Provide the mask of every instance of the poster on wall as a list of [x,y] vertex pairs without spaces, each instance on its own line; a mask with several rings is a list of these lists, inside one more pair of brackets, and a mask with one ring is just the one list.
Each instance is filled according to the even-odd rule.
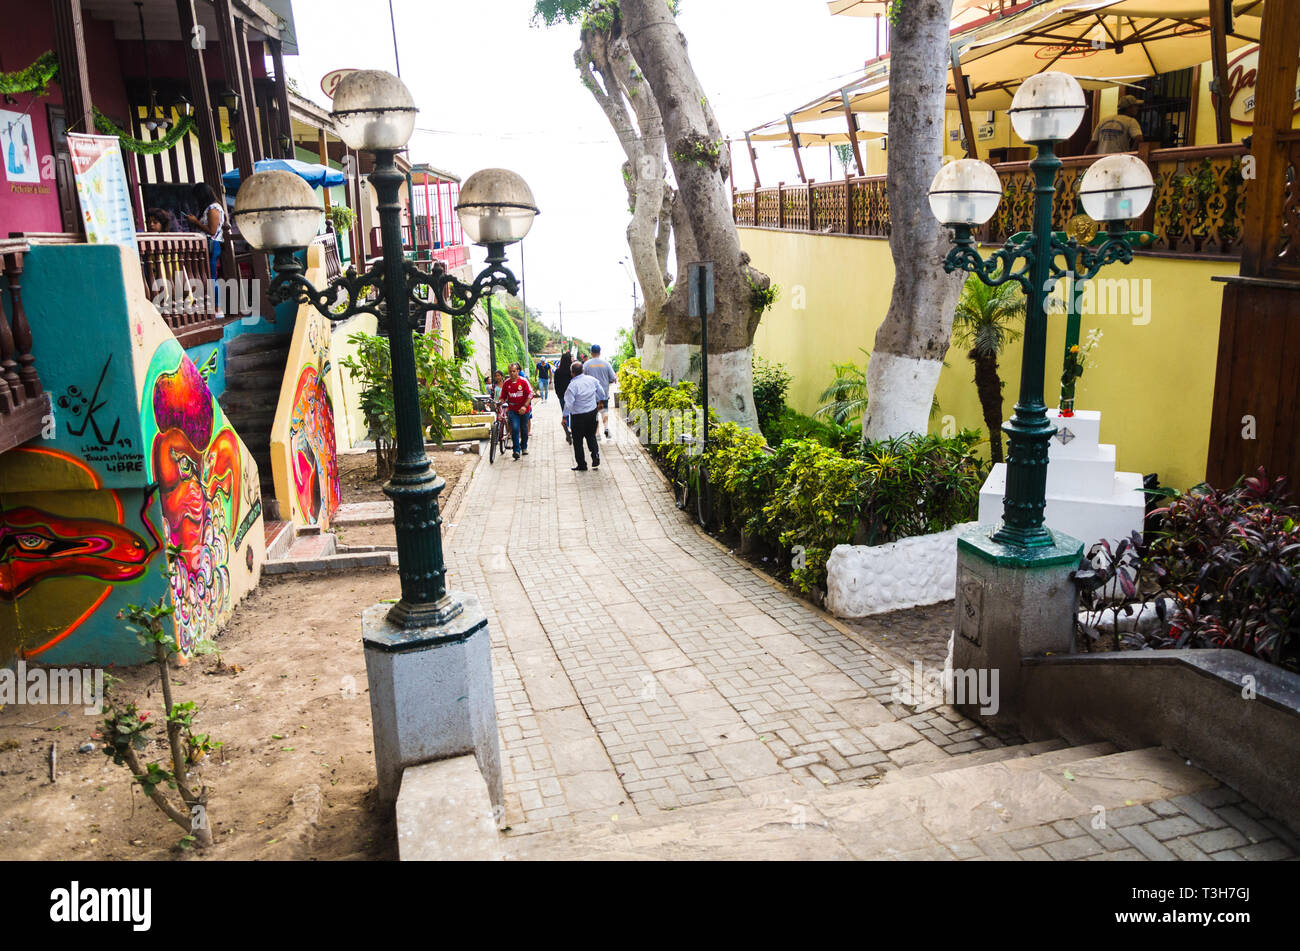
[[135,223],[129,186],[117,137],[76,134],[69,134],[67,138],[88,242],[94,244],[122,243],[136,250]]
[[40,184],[40,163],[31,118],[26,114],[0,109],[0,156],[3,160],[4,174],[10,183]]

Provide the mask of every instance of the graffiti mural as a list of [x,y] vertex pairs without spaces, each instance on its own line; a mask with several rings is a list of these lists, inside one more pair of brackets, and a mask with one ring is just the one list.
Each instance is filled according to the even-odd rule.
[[326,519],[338,508],[341,496],[337,461],[332,403],[324,380],[316,366],[303,367],[296,387],[289,432],[293,482],[298,508],[312,524],[321,523],[323,514]]
[[[60,489],[21,496],[26,504],[0,508],[0,602],[10,603],[25,616],[42,619],[38,632],[20,653],[27,657],[36,657],[77,631],[118,587],[144,579],[163,542],[148,513],[153,503],[153,493],[104,489],[100,476],[80,458],[55,450],[24,446],[5,455],[6,478]],[[20,648],[0,637],[0,649],[7,658]],[[140,501],[132,507],[124,504],[123,495],[133,495]]]
[[[240,600],[257,585],[266,556],[258,466],[223,415],[205,375],[216,377],[211,349],[199,350],[200,365],[188,357],[148,297],[135,255],[113,245],[39,246],[26,255],[24,294],[28,312],[42,324],[32,352],[55,403],[56,430],[43,440],[0,455],[0,665],[18,656],[53,664],[131,665],[150,656],[118,616],[125,606],[161,603],[174,609],[175,638],[184,655],[200,641],[215,637]],[[95,288],[94,319],[87,319],[84,288]]]
[[163,343],[155,353],[146,378],[142,416],[149,451],[147,476],[158,485],[166,544],[181,549],[172,563],[172,587],[178,645],[185,651],[215,630],[221,616],[229,610],[231,591],[229,564],[233,547],[232,538],[240,516],[242,466],[239,442],[194,364],[174,340]]
[[[286,375],[282,386],[271,437],[272,473],[281,512],[299,526],[317,526],[326,530],[341,502],[334,409],[329,390],[331,332],[329,322],[308,304],[299,309],[291,342]],[[325,282],[323,259],[318,245],[308,249],[307,280]]]

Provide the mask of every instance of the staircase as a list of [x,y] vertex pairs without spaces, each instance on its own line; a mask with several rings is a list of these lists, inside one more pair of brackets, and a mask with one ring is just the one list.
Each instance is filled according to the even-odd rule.
[[291,337],[286,334],[261,334],[245,333],[226,344],[226,390],[219,398],[219,403],[256,462],[259,472],[263,504],[268,522],[278,517],[270,456],[271,432],[288,356]]
[[876,785],[807,789],[792,781],[788,792],[767,793],[640,816],[630,813],[609,821],[502,839],[508,857],[521,860],[639,859],[644,860],[938,859],[993,858],[1175,857],[1139,825],[1171,814],[1166,800],[1218,787],[1217,781],[1168,750],[1158,747],[1122,752],[1108,742],[1072,747],[1060,740],[967,753],[943,761],[915,764],[890,773]]

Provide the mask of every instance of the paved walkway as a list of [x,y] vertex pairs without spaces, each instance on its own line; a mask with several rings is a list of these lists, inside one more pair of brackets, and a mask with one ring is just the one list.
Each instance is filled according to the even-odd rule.
[[956,756],[1006,745],[949,707],[914,708],[890,701],[900,676],[890,661],[851,639],[810,606],[776,588],[697,532],[675,506],[657,469],[616,418],[611,418],[614,441],[602,440],[602,468],[576,474],[554,400],[537,404],[530,456],[481,462],[445,538],[451,587],[478,594],[490,619],[509,834],[566,832],[708,803],[758,796],[791,797],[877,783],[884,774],[906,767],[925,773]]

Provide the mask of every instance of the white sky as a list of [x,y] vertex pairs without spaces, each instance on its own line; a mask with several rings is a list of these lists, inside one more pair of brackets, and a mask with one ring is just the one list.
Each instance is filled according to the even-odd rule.
[[[626,197],[620,173],[623,153],[597,104],[579,81],[572,55],[578,44],[576,27],[534,28],[529,25],[534,0],[393,0],[402,75],[421,109],[410,158],[465,176],[485,166],[511,167],[528,181],[542,211],[525,243],[528,304],[553,325],[563,304],[565,331],[610,347],[618,328],[631,325],[631,282],[619,261],[628,254]],[[680,20],[695,67],[726,134],[734,137],[848,81],[874,53],[875,27],[871,18],[830,17],[825,0],[685,0]],[[387,0],[295,0],[294,10],[301,55],[287,59],[287,69],[304,93],[328,107],[319,79],[330,70],[344,67],[394,70],[394,55]],[[798,180],[790,150],[768,146],[759,152],[760,172],[766,182]],[[827,151],[807,148],[803,154],[812,178],[826,178]],[[733,147],[738,187],[751,187],[752,177],[743,144]],[[519,247],[510,249],[511,267],[519,275]]]

